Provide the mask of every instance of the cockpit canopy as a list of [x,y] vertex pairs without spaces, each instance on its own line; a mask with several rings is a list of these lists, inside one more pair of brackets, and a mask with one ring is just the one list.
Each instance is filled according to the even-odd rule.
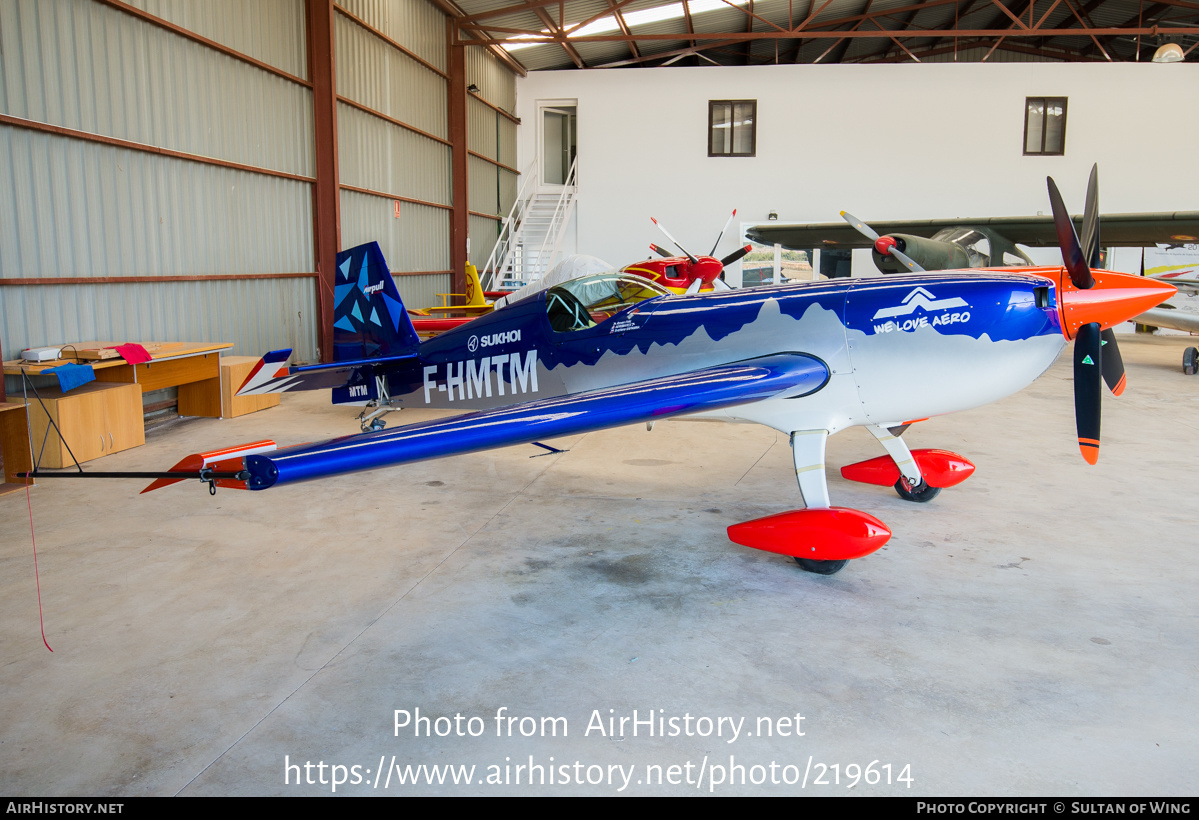
[[934,234],[932,240],[948,242],[961,246],[967,252],[970,267],[1007,266],[1033,265],[1032,260],[1013,243],[987,229],[947,227]]
[[549,289],[545,301],[548,318],[552,329],[557,332],[569,332],[597,326],[621,311],[644,300],[672,294],[669,290],[646,278],[621,272],[611,272],[578,278]]

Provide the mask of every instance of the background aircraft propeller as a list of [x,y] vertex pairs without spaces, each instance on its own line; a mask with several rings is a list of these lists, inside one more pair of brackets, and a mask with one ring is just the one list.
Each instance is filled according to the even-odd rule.
[[840,215],[853,227],[873,242],[875,250],[883,256],[891,256],[899,261],[912,272],[922,272],[926,270],[905,254],[893,237],[882,237],[867,224],[845,211],[841,211]]
[[725,224],[722,228],[714,245],[709,255],[714,255],[715,251],[728,228],[736,214],[736,209],[733,210]]
[[746,245],[739,248],[722,258],[720,261],[722,268],[726,267],[731,264],[739,260],[751,251],[752,247],[751,245]]
[[656,218],[651,217],[651,221],[656,225],[668,239],[673,244],[687,257],[692,264],[696,264],[698,260],[695,256],[688,251],[666,230],[664,226],[660,224]]
[[[726,267],[742,258],[752,250],[752,245],[746,245],[737,249],[720,260],[722,268]],[[661,256],[667,259],[675,255],[656,244],[650,243],[650,250],[657,253]]]
[[[752,250],[752,246],[748,244],[737,249],[719,260],[721,274],[727,266],[739,260]],[[692,265],[699,264],[700,260],[685,249],[667,230],[655,217],[650,219],[676,247],[686,256]],[[736,208],[732,212],[721,230],[710,254],[705,258],[711,258],[736,214]],[[654,243],[650,243],[651,250],[666,258],[670,258],[674,255]],[[720,290],[729,289],[729,285],[719,278],[712,280],[712,288]],[[698,292],[698,287],[703,285],[702,281],[697,278],[698,286],[693,282],[692,287],[688,287],[688,293]]]

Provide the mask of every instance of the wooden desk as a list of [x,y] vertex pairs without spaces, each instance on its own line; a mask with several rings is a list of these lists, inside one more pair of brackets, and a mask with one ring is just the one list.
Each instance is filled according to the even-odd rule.
[[[71,359],[32,363],[16,360],[3,362],[4,375],[43,375],[46,370],[68,363],[84,363],[93,367],[97,381],[133,384],[138,384],[142,393],[172,387],[179,387],[179,411],[181,415],[220,416],[220,351],[231,348],[233,343],[157,342],[150,362],[132,365],[120,358],[81,362]],[[77,349],[113,347],[120,343],[85,342],[73,344]]]

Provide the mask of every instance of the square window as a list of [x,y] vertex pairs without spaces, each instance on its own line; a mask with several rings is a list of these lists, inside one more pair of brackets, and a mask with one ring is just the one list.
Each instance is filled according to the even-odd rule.
[[752,157],[756,155],[756,100],[709,100],[709,157],[732,156]]
[[1024,141],[1024,155],[1064,155],[1064,146],[1066,123],[1067,97],[1028,97],[1026,101],[1026,111]]

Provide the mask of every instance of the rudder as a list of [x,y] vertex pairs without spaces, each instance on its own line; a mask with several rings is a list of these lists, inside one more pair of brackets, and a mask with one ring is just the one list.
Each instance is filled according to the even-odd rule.
[[404,307],[378,242],[370,242],[337,253],[334,301],[334,361],[355,361],[373,358],[412,355],[419,349],[420,341]]

